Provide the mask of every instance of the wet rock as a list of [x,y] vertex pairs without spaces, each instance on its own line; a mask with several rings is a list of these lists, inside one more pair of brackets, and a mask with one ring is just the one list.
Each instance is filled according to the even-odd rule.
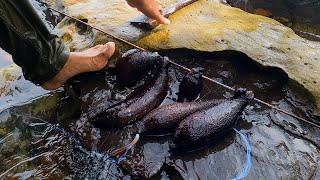
[[[50,152],[45,158],[41,159],[42,164],[48,165],[47,169],[52,171],[46,172],[40,171],[39,176],[40,177],[45,175],[49,178],[53,176],[58,179],[62,179],[68,177],[71,179],[118,179],[123,176],[121,170],[117,167],[115,162],[110,159],[107,154],[95,151],[91,151],[87,149],[82,147],[80,141],[79,142],[73,133],[67,132],[62,129],[58,125],[54,125],[46,129],[47,130],[43,133],[43,137],[35,143],[41,152]],[[50,170],[54,167],[57,170]],[[58,163],[54,166],[53,163]]]
[[[319,26],[320,27],[318,8],[320,8],[320,4],[318,0],[281,0],[277,1],[259,0],[254,0],[250,1],[244,0],[227,0],[227,3],[234,7],[239,8],[247,12],[262,15],[273,18],[296,31],[301,31],[308,34],[316,36],[320,34]],[[302,34],[297,34],[300,36],[309,40],[313,40],[313,38]]]
[[[120,166],[133,177],[136,177],[137,179],[146,178],[150,178],[156,174],[163,166],[166,160],[166,158],[170,156],[169,149],[169,144],[166,137],[153,137],[141,136],[138,142],[124,155],[122,155],[122,161],[117,160]],[[101,138],[98,147],[108,153],[110,153],[116,149],[120,148],[129,143],[134,137],[136,128],[129,127],[120,130],[114,133],[107,134]]]
[[3,68],[9,66],[13,64],[13,61],[11,55],[10,55],[0,48],[0,68]]
[[[131,7],[122,0],[84,0],[80,1],[68,0],[55,0],[55,5],[60,4],[60,7],[65,7],[64,11],[65,11],[70,15],[86,21],[90,24],[118,37],[122,38],[130,42],[135,42],[150,32],[131,25],[129,21],[137,16],[141,15],[142,13]],[[133,48],[120,42],[90,28],[84,33],[79,33],[82,29],[72,20],[66,18],[55,28],[53,32],[60,36],[65,43],[69,46],[71,50],[81,50],[100,43],[105,43],[109,41],[115,41],[117,45],[116,52],[114,58],[120,57],[119,52],[121,53]],[[162,0],[158,2],[164,7],[174,3],[177,0]],[[220,0],[213,0],[216,1]]]
[[[0,69],[0,111],[10,107],[27,101],[36,97],[38,97],[47,93],[49,92],[47,91],[46,91],[40,87],[35,85],[29,81],[25,80],[22,73],[21,68],[14,64],[10,65],[10,66]],[[28,94],[27,96],[24,94]]]
[[162,26],[154,29],[152,33],[138,41],[138,44],[146,48],[157,50],[162,49],[184,48],[211,52],[215,51],[232,50],[243,52],[255,61],[265,67],[276,67],[281,69],[287,73],[290,79],[299,84],[310,92],[314,98],[313,100],[320,111],[320,60],[319,56],[320,52],[320,43],[306,40],[295,34],[292,30],[273,20],[265,17],[249,14],[241,10],[213,2],[201,0],[183,9],[169,18],[171,22],[170,26]]
[[155,138],[153,142],[150,138],[148,142],[141,143],[134,148],[134,150],[129,153],[125,161],[121,162],[121,166],[126,170],[129,171],[132,176],[146,178],[150,178],[156,174],[158,173],[158,172],[162,167],[167,157],[170,155],[169,150],[169,146],[167,142],[163,142],[163,139],[159,144],[159,138]]
[[[125,39],[129,41],[136,41],[146,33],[142,30],[134,27],[130,25],[129,21],[135,17],[141,14],[140,12],[130,6],[122,0],[83,0],[79,1],[69,0],[61,0],[56,2],[56,4],[60,3],[64,6],[67,13],[72,16],[76,17],[80,19],[85,19],[88,23],[105,31],[111,34]],[[79,35],[79,26],[74,22],[66,19],[58,25],[55,31],[67,44],[71,49],[78,50],[91,46],[98,43],[102,43],[113,40],[102,34],[97,32],[90,29],[85,34]],[[173,3],[176,0],[165,0],[159,2],[164,5]],[[121,49],[129,48],[118,44],[118,46]]]
[[[277,112],[273,113],[270,113],[270,118],[273,123],[290,133],[295,135],[300,138],[308,141],[318,148],[320,148],[320,142],[319,138],[316,138],[319,136],[320,132],[317,128],[313,127],[309,127],[308,130],[306,127],[302,127],[297,123],[293,122],[296,121],[294,118],[288,117],[284,117],[279,113],[275,113]],[[310,129],[314,129],[312,132],[311,134]]]
[[20,67],[13,63],[11,56],[0,49],[0,60],[3,60],[9,64],[0,69],[0,112],[6,109],[11,107],[18,106],[31,100],[33,100],[32,103],[28,103],[18,108],[20,112],[31,114],[40,118],[45,119],[52,119],[56,117],[56,112],[61,97],[61,93],[54,92],[50,93],[39,86],[34,85],[33,83],[27,80],[23,77],[23,73]]
[[269,11],[261,8],[258,8],[254,10],[254,14],[261,15],[262,16],[271,17],[272,15],[273,14]]
[[[150,33],[137,28],[130,25],[128,21],[139,14],[138,12],[119,0],[106,1],[90,0],[78,2],[70,1],[62,1],[66,11],[71,15],[81,19],[86,19],[89,23],[110,33],[132,42],[139,40],[137,44],[148,49],[157,50],[179,48],[184,48],[210,52],[216,51],[231,50],[243,52],[255,61],[265,67],[276,67],[281,69],[287,73],[290,79],[299,84],[310,92],[317,107],[320,111],[320,78],[319,74],[320,70],[319,56],[320,52],[320,43],[306,40],[295,34],[292,30],[273,20],[265,17],[249,14],[239,9],[230,7],[211,1],[201,0],[184,8],[170,17],[171,23],[169,26],[159,26]],[[102,43],[113,40],[95,31],[90,30],[86,34],[79,35],[76,24],[70,20],[65,19],[56,27],[55,31],[67,44],[71,49],[76,50],[84,49],[97,43]],[[129,48],[121,43],[117,43],[119,51],[123,52]],[[162,3],[168,3],[170,1],[165,1]]]

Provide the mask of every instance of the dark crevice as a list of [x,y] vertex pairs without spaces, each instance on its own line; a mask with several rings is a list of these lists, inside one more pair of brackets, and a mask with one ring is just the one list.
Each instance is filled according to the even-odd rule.
[[235,64],[239,67],[239,69],[243,71],[261,73],[268,74],[268,76],[275,77],[283,82],[287,82],[288,78],[288,75],[281,69],[277,67],[265,66],[263,66],[253,60],[244,53],[237,51],[229,50],[213,52],[204,52],[186,49],[169,49],[171,50],[160,51],[159,53],[162,55],[167,55],[178,54],[184,56],[188,56],[188,58],[207,59],[217,59],[217,60],[221,59],[229,61]]
[[[288,88],[293,90],[295,94],[298,94],[299,99],[294,99],[295,102],[290,102],[295,106],[300,103],[299,108],[305,113],[307,117],[311,118],[313,122],[317,122],[316,109],[315,104],[315,99],[311,93],[300,84],[298,82],[291,79],[288,76],[283,70],[277,67],[263,66],[255,61],[249,57],[244,53],[237,51],[229,50],[213,52],[204,52],[186,49],[169,49],[171,50],[160,51],[159,54],[166,56],[168,56],[173,59],[179,61],[179,59],[192,59],[202,61],[203,59],[218,60],[225,60],[231,62],[236,65],[239,71],[241,72],[258,74],[272,79],[276,79],[280,90],[285,85],[289,86],[282,91],[287,91]],[[192,65],[192,69],[195,65]]]

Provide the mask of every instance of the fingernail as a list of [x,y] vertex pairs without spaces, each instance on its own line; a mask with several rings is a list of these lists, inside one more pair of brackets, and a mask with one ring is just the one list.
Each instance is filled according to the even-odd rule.
[[108,42],[107,44],[115,45],[115,43],[113,42]]
[[107,45],[115,46],[115,43],[113,42],[108,42]]
[[171,23],[169,19],[165,19],[164,22],[165,20],[165,24],[170,24]]

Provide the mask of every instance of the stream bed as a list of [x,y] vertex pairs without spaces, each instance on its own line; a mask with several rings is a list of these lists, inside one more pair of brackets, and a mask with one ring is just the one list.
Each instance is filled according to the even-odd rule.
[[[70,82],[65,88],[30,101],[25,104],[7,109],[1,112],[0,133],[0,178],[33,178],[100,179],[114,179],[118,178],[129,179],[136,177],[142,178],[163,179],[232,179],[240,172],[245,161],[246,148],[240,136],[232,131],[222,139],[200,150],[178,154],[170,154],[168,142],[173,138],[170,134],[162,136],[142,136],[138,142],[128,153],[123,161],[119,162],[108,157],[108,153],[127,144],[134,138],[136,130],[131,126],[112,132],[96,128],[79,120],[79,116],[90,109],[102,106],[109,106],[122,100],[130,93],[131,89],[121,87],[116,83],[113,68],[104,71],[81,75]],[[245,110],[237,124],[236,129],[240,130],[247,138],[251,147],[251,161],[252,165],[248,175],[245,179],[318,179],[320,175],[318,170],[320,157],[319,140],[320,130],[297,120],[253,102]],[[288,85],[287,76],[276,70],[263,70],[251,63],[244,54],[232,52],[210,53],[202,53],[184,50],[172,50],[160,53],[169,56],[172,60],[188,67],[203,67],[206,75],[218,81],[233,87],[245,87],[255,92],[256,97],[309,120],[316,120],[308,112],[308,107],[299,106],[301,98]],[[231,97],[232,93],[208,81],[204,81],[204,87],[198,100],[205,100]],[[176,102],[179,82],[185,72],[174,67],[170,67],[170,88],[163,104]]]
[[[0,102],[0,179],[132,179],[140,179],[144,178],[159,179],[233,179],[240,173],[246,160],[246,147],[241,138],[236,132],[231,130],[225,137],[204,148],[191,152],[172,154],[169,148],[169,142],[172,138],[171,134],[160,136],[142,136],[136,145],[130,150],[121,162],[109,157],[109,153],[131,142],[136,134],[136,129],[131,126],[112,132],[92,127],[89,123],[79,121],[80,115],[93,108],[103,106],[107,107],[124,99],[133,90],[119,86],[116,82],[114,70],[111,68],[104,71],[80,75],[72,80],[65,87],[52,92],[45,91],[20,77],[10,83],[8,91],[2,92]],[[252,102],[245,110],[235,127],[245,135],[251,148],[250,158],[251,166],[248,175],[243,179],[320,179],[320,140],[320,130],[255,102]],[[243,54],[235,52],[204,53],[178,49],[159,53],[189,68],[198,67],[203,67],[205,75],[232,87],[244,87],[253,91],[256,97],[311,121],[319,122],[319,118],[310,114],[310,107],[306,105],[305,99],[291,84],[286,75],[276,69],[267,69],[259,67]],[[232,96],[232,92],[210,82],[204,80],[204,87],[198,100],[208,100],[218,98],[228,98]],[[186,72],[171,65],[170,72],[170,86],[167,97],[162,104],[176,103],[179,82]],[[0,68],[6,67],[12,64],[11,57],[0,49]],[[263,6],[271,2],[265,0],[260,2]],[[140,85],[145,82],[141,80]]]

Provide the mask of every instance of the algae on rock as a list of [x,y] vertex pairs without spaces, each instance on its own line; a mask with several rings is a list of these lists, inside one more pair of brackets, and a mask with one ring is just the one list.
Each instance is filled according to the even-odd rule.
[[23,74],[21,68],[16,65],[17,64],[11,64],[13,65],[3,68],[1,68],[0,71],[0,111],[4,110],[12,106],[13,106],[26,102],[30,100],[38,97],[47,93],[49,92],[40,87],[35,85],[29,81],[28,81],[23,78]]
[[[90,24],[103,30],[111,34],[125,39],[129,41],[135,41],[137,40],[147,33],[145,30],[131,26],[129,21],[142,13],[131,7],[123,0],[84,0],[80,1],[66,0],[61,0],[61,2],[68,14],[77,18],[85,20]],[[71,20],[65,19],[58,25],[54,32],[59,35],[68,46],[73,50],[81,50],[89,47],[96,44],[103,43],[114,40],[101,33],[90,29],[85,33],[79,33],[80,30],[78,24]],[[174,0],[164,0],[159,2],[164,5],[169,4],[176,1]],[[117,43],[118,46],[121,43]],[[123,47],[128,49],[129,47]]]
[[[211,52],[228,50],[232,50],[242,52],[261,65],[267,67],[276,67],[281,69],[286,73],[290,79],[299,84],[310,92],[320,113],[320,43],[306,40],[298,36],[289,28],[272,19],[247,13],[239,9],[227,6],[214,1],[200,0],[180,10],[169,17],[171,24],[167,26],[161,25],[152,31],[148,32],[137,28],[131,25],[128,21],[140,14],[136,10],[130,7],[120,0],[88,0],[76,2],[75,1],[63,0],[62,3],[66,8],[65,10],[71,15],[81,19],[85,19],[94,26],[132,42],[137,42],[138,45],[150,50],[162,50],[180,48],[192,49],[198,51]],[[90,30],[87,33],[79,34],[79,28],[76,23],[66,19],[58,25],[54,31],[74,50],[79,50],[87,48],[95,44],[102,43],[113,40],[100,33]],[[130,48],[122,43],[117,43],[118,54]],[[173,1],[163,1],[168,4]]]
[[267,67],[276,67],[281,69],[287,74],[290,79],[297,82],[312,94],[318,110],[320,110],[320,43],[306,40],[295,34],[291,29],[286,27],[272,19],[247,13],[239,9],[230,7],[220,4],[203,0],[199,1],[183,9],[169,18],[171,22],[170,26],[161,26],[153,30],[151,34],[138,41],[138,45],[142,46],[149,49],[157,50],[183,48],[209,52],[231,50],[242,52],[261,65]]

